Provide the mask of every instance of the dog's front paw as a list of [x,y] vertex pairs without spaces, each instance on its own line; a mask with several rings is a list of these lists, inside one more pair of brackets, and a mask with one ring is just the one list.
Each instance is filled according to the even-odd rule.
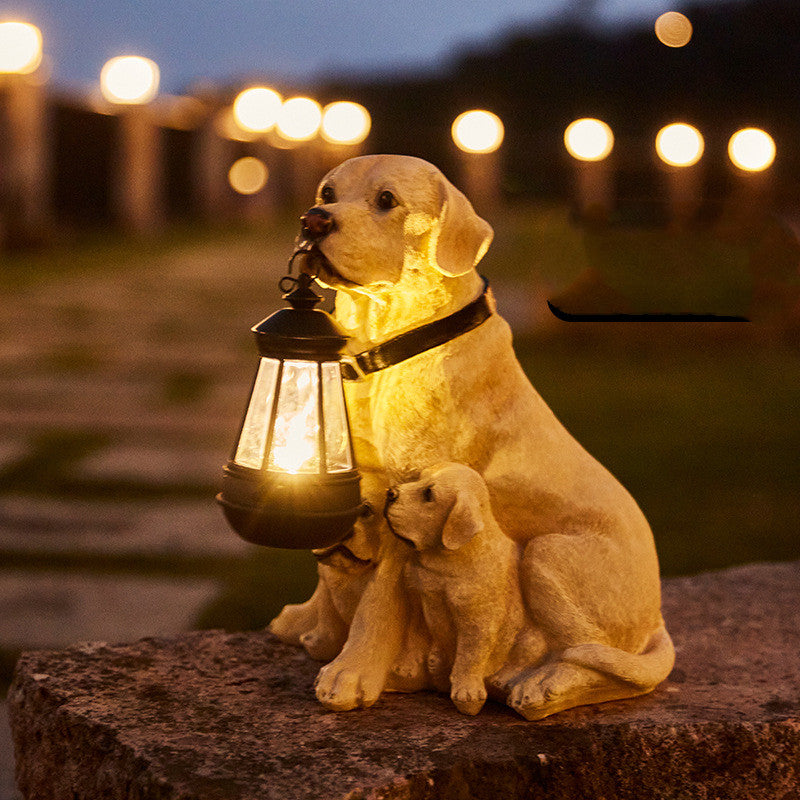
[[318,701],[328,710],[345,711],[360,707],[369,707],[376,702],[383,688],[383,679],[369,672],[343,666],[337,663],[338,659],[320,669],[315,684],[315,690]]
[[469,715],[476,715],[482,708],[487,698],[487,692],[483,680],[479,678],[471,678],[458,682],[454,682],[451,691],[451,698],[455,706],[461,713]]

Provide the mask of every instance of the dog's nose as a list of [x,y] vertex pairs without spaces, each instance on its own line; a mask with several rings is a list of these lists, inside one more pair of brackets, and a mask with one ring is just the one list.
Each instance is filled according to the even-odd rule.
[[399,497],[399,492],[396,488],[392,487],[387,490],[386,497],[386,501],[387,505],[395,502]]
[[330,212],[318,207],[313,207],[304,214],[301,218],[301,227],[302,235],[308,239],[313,241],[321,238],[328,234],[333,228],[334,224],[334,220]]

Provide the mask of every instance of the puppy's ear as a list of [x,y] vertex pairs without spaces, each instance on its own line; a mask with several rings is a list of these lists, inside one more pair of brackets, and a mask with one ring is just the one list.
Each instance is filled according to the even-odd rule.
[[442,545],[449,550],[456,550],[470,541],[472,537],[484,529],[484,524],[479,501],[475,494],[467,490],[458,491],[454,505],[444,524],[442,534]]
[[456,277],[467,273],[480,261],[491,243],[493,236],[493,230],[487,222],[477,215],[468,199],[442,176],[440,184],[441,209],[439,216],[438,237],[436,243],[435,264],[442,273],[451,277]]

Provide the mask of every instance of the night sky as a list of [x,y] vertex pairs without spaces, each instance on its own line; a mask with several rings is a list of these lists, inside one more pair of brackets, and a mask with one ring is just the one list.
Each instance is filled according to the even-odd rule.
[[430,67],[445,63],[456,47],[484,44],[518,26],[561,19],[570,8],[599,24],[615,25],[650,19],[681,4],[667,0],[421,0],[306,0],[101,0],[0,0],[0,19],[20,18],[40,26],[55,83],[70,87],[88,87],[96,81],[104,61],[115,55],[140,54],[156,60],[161,69],[163,91],[178,92],[200,78],[223,82],[257,76],[302,81],[318,76],[355,72],[390,73],[394,71]]

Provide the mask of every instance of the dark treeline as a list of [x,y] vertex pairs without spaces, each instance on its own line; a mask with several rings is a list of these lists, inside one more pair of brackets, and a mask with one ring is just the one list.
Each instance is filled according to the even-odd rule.
[[679,119],[696,125],[706,137],[706,162],[722,171],[728,137],[739,127],[754,125],[767,128],[776,140],[781,158],[775,164],[784,176],[800,174],[800,127],[800,2],[796,0],[747,0],[720,4],[689,6],[683,9],[695,27],[692,41],[683,48],[668,48],[658,41],[651,26],[615,31],[599,30],[581,26],[573,17],[546,29],[517,30],[491,48],[461,53],[441,75],[422,78],[379,78],[327,87],[332,94],[345,93],[369,107],[374,115],[373,149],[419,155],[452,169],[454,154],[449,138],[449,124],[458,113],[472,107],[487,107],[500,115],[506,126],[504,153],[507,192],[514,194],[556,194],[564,182],[566,163],[560,134],[569,122],[579,116],[599,116],[611,125],[617,137],[616,157],[621,164],[652,166],[652,140],[660,126]]

